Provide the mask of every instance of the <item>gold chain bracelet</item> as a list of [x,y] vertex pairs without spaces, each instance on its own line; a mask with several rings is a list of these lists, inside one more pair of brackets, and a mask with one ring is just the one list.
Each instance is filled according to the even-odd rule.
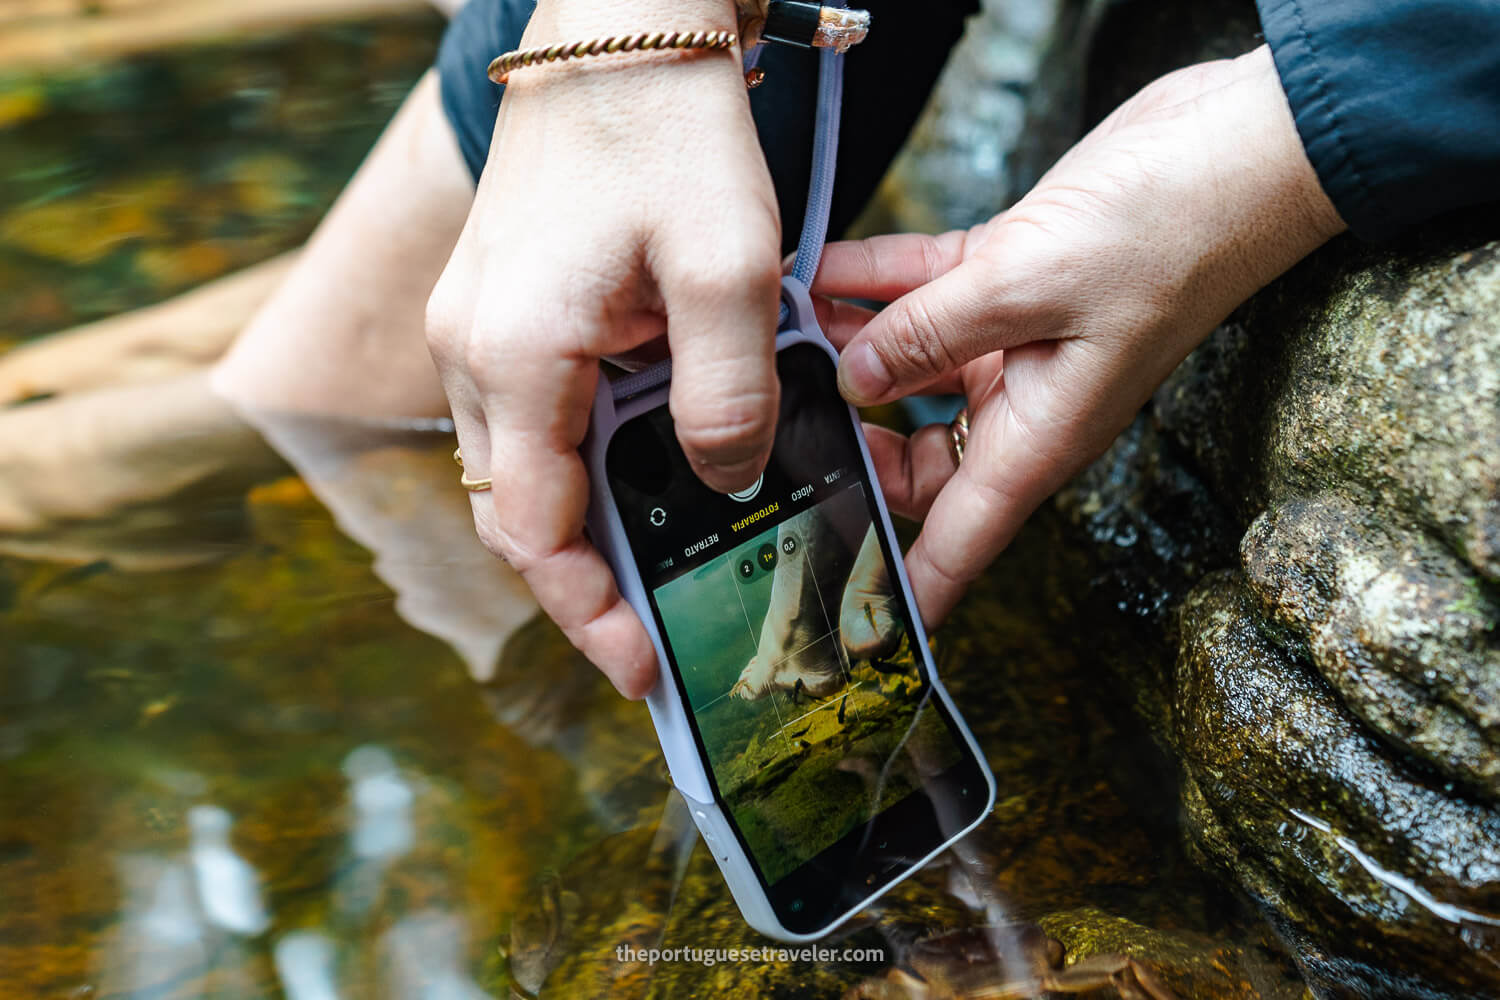
[[539,64],[607,54],[659,50],[729,50],[739,42],[736,32],[714,30],[693,32],[649,32],[632,35],[612,36],[579,42],[507,52],[495,58],[488,66],[488,76],[495,84],[506,84],[511,71]]

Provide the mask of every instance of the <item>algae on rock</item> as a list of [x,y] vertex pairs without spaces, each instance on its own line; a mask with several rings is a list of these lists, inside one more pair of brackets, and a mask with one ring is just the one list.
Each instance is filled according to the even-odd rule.
[[1073,557],[1086,602],[1121,641],[1107,659],[1183,770],[1188,837],[1204,861],[1249,891],[1294,946],[1314,987],[1327,996],[1490,996],[1500,987],[1500,966],[1487,956],[1500,946],[1500,596],[1500,240],[1500,212],[1428,228],[1392,250],[1337,240],[1246,304],[1169,378],[1135,426],[1057,500],[1085,549]]

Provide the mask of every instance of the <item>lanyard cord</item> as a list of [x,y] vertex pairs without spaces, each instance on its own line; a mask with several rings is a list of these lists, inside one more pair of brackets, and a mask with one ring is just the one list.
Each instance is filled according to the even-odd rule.
[[842,103],[844,54],[830,49],[822,49],[820,55],[818,106],[814,142],[813,162],[803,227],[791,275],[810,287],[818,269],[827,235],[836,168]]
[[[802,231],[790,275],[806,287],[811,287],[819,266],[828,230],[836,169],[842,106],[844,53],[831,48],[823,48],[819,54],[819,79],[812,165]],[[780,311],[778,326],[784,326],[791,315],[784,302]]]
[[[812,168],[803,226],[791,276],[807,287],[811,285],[819,266],[828,228],[836,167],[842,104],[844,54],[831,49],[820,49],[818,104],[816,117]],[[670,377],[672,359],[668,358],[639,372],[614,380],[611,386],[612,396],[619,401],[657,387]],[[790,318],[790,310],[784,300],[780,307],[778,328],[784,328]],[[745,56],[746,69],[753,67],[761,54],[758,46]]]

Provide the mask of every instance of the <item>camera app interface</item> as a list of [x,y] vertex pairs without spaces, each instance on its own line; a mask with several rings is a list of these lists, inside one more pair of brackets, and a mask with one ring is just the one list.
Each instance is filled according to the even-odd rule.
[[778,355],[783,394],[777,442],[762,480],[740,494],[725,497],[706,488],[693,474],[677,444],[665,405],[621,426],[609,448],[608,473],[675,669],[719,794],[768,886],[782,880],[839,842],[858,837],[863,826],[965,756],[911,645],[910,613],[893,583],[894,578],[846,408],[834,392],[832,362],[816,347],[801,344]]

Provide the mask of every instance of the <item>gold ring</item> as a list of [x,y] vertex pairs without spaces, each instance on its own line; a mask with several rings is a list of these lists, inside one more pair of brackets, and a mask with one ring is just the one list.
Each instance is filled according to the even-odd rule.
[[949,424],[949,445],[955,459],[955,464],[961,464],[969,433],[969,415],[967,407],[963,407]]
[[[471,492],[477,492],[491,490],[493,482],[492,478],[470,479],[465,474],[461,474],[460,485],[465,489]],[[461,454],[461,449],[455,449],[453,456],[455,462],[462,469],[464,464]]]

